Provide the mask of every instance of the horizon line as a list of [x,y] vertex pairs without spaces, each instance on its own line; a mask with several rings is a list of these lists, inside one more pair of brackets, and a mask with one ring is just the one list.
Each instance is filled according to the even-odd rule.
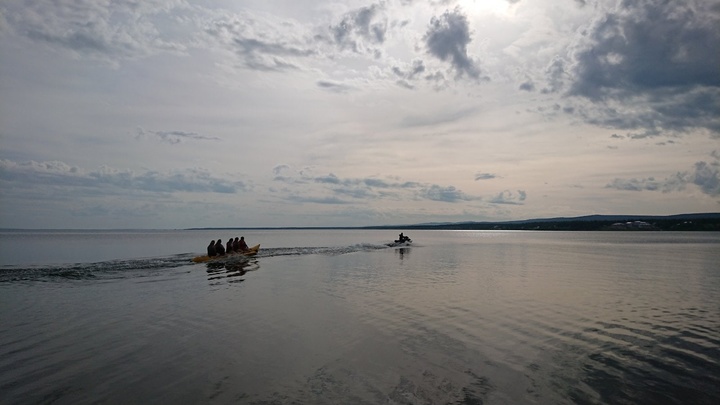
[[641,218],[667,219],[686,216],[699,217],[720,217],[720,212],[703,212],[701,213],[688,213],[664,215],[632,214],[591,214],[568,217],[563,216],[534,218],[514,220],[461,221],[451,222],[428,222],[408,224],[399,224],[352,226],[251,226],[247,227],[241,226],[213,227],[167,228],[14,228],[6,228],[0,227],[0,231],[127,231],[174,231],[215,230],[274,230],[347,229],[389,229],[413,227],[435,227],[466,224],[503,224],[542,221],[570,221],[593,217],[601,218],[606,217],[608,221],[622,219]]

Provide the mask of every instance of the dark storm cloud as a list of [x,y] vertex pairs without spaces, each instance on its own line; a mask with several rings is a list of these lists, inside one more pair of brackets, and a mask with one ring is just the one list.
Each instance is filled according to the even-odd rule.
[[629,1],[624,4],[625,8],[607,14],[593,26],[590,35],[591,45],[575,55],[578,64],[577,77],[570,92],[600,101],[614,90],[635,92],[647,89],[695,86],[720,87],[720,20],[717,14],[713,16],[701,15],[704,11],[684,2],[654,1]]
[[591,123],[629,130],[639,130],[648,137],[667,131],[681,132],[695,128],[705,128],[720,138],[720,43],[720,9],[717,1],[622,0],[616,9],[606,12],[589,27],[585,42],[572,51],[572,69],[568,72],[566,62],[556,60],[549,72],[550,90],[557,90],[561,81],[570,78],[569,94],[588,100],[601,109],[586,109],[583,116]]
[[662,180],[657,180],[653,177],[638,179],[635,178],[627,179],[616,178],[605,187],[628,191],[661,191],[665,193],[675,191],[680,191],[685,189],[687,185],[695,185],[705,194],[714,197],[720,196],[720,176],[718,168],[718,162],[708,163],[704,161],[698,161],[691,170],[683,172],[678,172]]
[[111,189],[164,193],[181,192],[193,192],[234,193],[245,190],[247,185],[240,181],[231,181],[214,177],[206,171],[195,169],[164,173],[155,171],[135,172],[128,170],[123,171],[105,167],[92,171],[86,170],[57,161],[47,162],[36,162],[32,161],[19,163],[2,159],[0,163],[0,182],[4,183],[4,188],[10,185],[19,188],[28,188],[54,186],[63,187],[104,190]]
[[456,8],[452,11],[447,11],[439,17],[432,17],[429,28],[424,37],[425,44],[428,51],[431,55],[445,62],[449,62],[459,78],[465,74],[473,78],[479,78],[480,71],[476,64],[467,53],[467,47],[471,40],[471,34],[467,17],[460,8]]

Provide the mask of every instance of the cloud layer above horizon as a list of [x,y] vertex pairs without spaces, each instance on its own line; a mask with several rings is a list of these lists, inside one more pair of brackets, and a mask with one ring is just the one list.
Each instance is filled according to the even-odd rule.
[[217,226],[355,226],[450,221],[483,221],[594,214],[669,214],[720,211],[720,0],[663,1],[659,0],[497,0],[261,1],[196,3],[182,0],[116,1],[58,0],[46,3],[26,0],[0,4],[0,26],[0,228],[175,228]]

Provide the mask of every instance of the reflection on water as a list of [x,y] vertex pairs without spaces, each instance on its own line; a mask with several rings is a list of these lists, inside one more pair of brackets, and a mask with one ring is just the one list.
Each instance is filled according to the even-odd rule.
[[260,268],[257,258],[239,257],[230,260],[222,261],[215,261],[206,263],[207,272],[209,281],[224,279],[232,279],[227,282],[241,282],[245,279],[234,279],[243,276],[249,271],[253,271]]
[[397,248],[395,249],[395,253],[398,255],[401,260],[405,258],[405,256],[410,254],[411,248],[407,247],[400,247],[402,248]]
[[720,404],[720,238],[717,234],[670,235],[666,234],[475,232],[415,232],[412,237],[422,245],[396,249],[383,246],[381,238],[352,240],[352,233],[340,234],[351,241],[342,246],[317,240],[314,248],[284,244],[257,257],[219,263],[193,264],[190,255],[154,260],[111,262],[71,267],[84,277],[37,276],[31,268],[18,269],[0,285],[0,391],[6,404],[42,403],[71,404],[95,403],[404,404]]

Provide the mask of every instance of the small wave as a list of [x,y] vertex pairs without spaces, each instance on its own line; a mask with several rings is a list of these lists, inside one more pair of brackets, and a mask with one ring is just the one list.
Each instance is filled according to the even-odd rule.
[[116,260],[88,263],[80,263],[45,266],[8,266],[0,267],[0,283],[30,281],[79,280],[125,277],[137,271],[148,271],[180,267],[189,264],[193,254],[181,254],[172,256],[124,260]]

